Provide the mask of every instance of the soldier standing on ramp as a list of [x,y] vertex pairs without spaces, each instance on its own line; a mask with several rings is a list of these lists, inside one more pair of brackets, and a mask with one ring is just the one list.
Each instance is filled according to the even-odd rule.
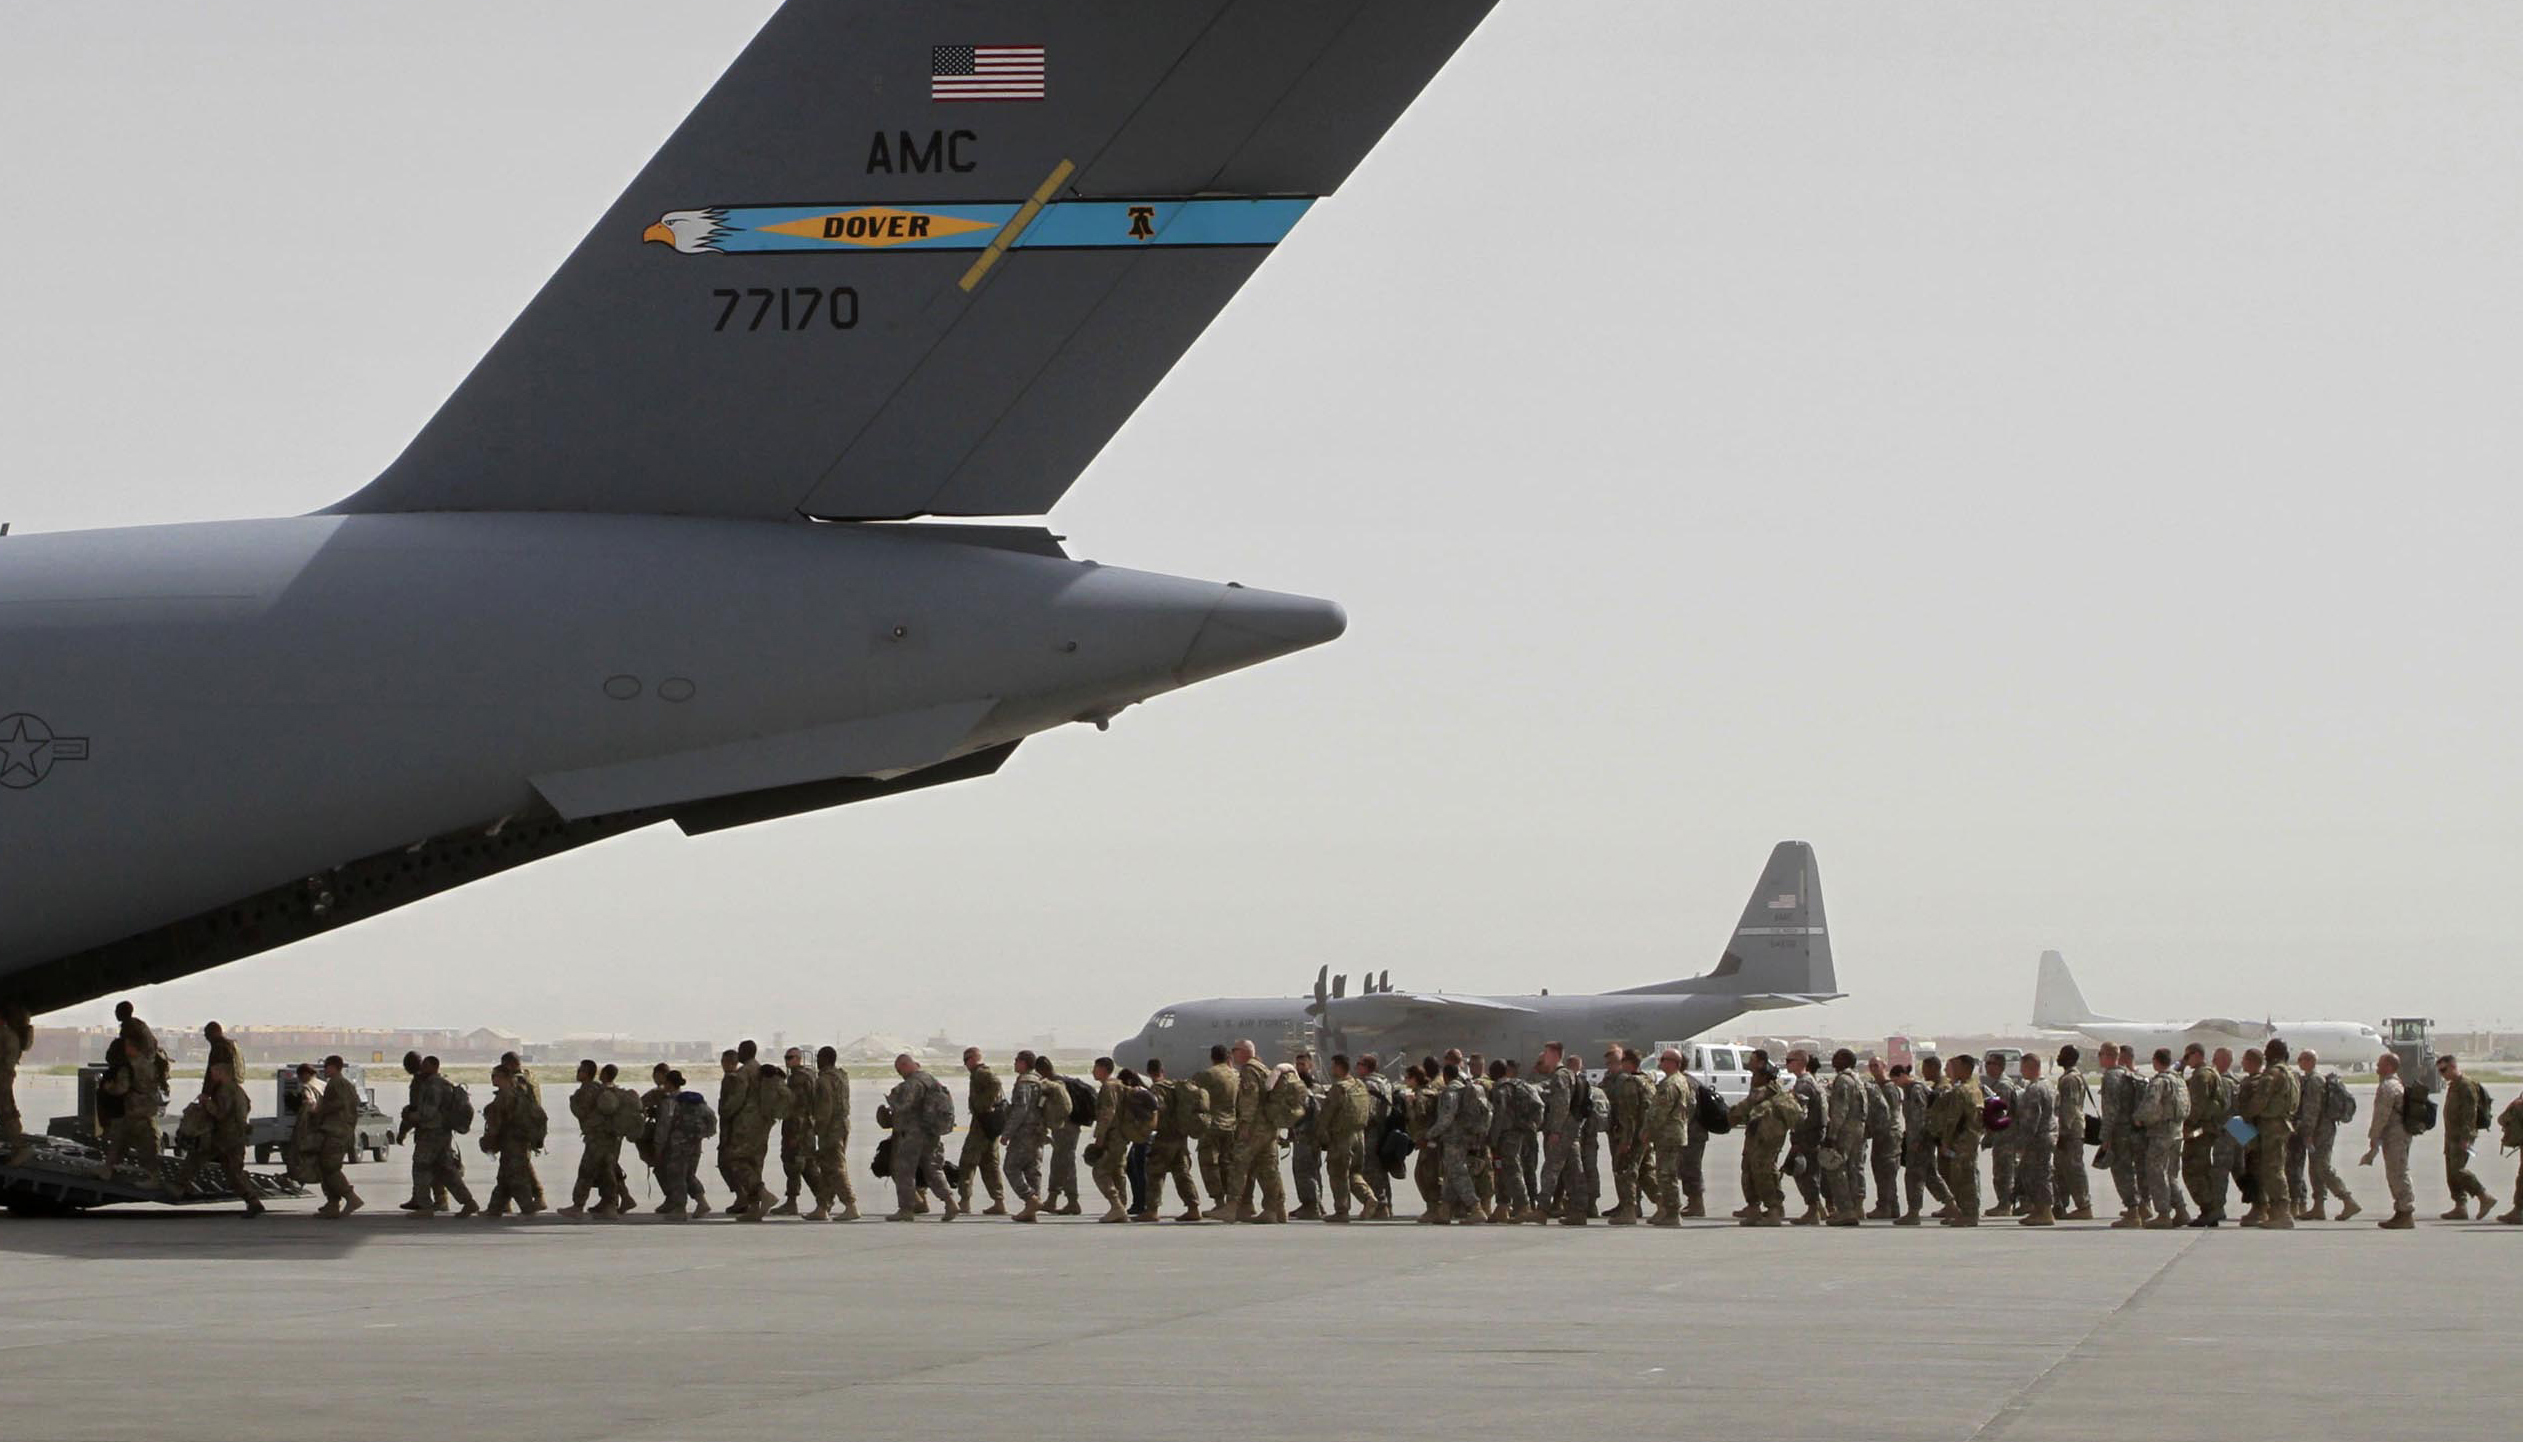
[[1655,1171],[1651,1183],[1657,1206],[1649,1224],[1661,1227],[1678,1227],[1681,1223],[1680,1169],[1687,1146],[1686,1135],[1696,1100],[1693,1082],[1683,1071],[1680,1051],[1667,1047],[1658,1057],[1659,1077],[1649,1099],[1643,1127],[1652,1145]]
[[1318,1135],[1327,1166],[1332,1210],[1322,1219],[1329,1223],[1346,1224],[1351,1220],[1350,1207],[1353,1198],[1365,1211],[1372,1211],[1374,1196],[1357,1174],[1366,1163],[1363,1141],[1372,1101],[1364,1084],[1354,1076],[1348,1056],[1336,1053],[1331,1059],[1331,1080],[1318,1111]]
[[2361,1210],[2336,1172],[2333,1155],[2338,1126],[2354,1118],[2355,1102],[2335,1073],[2319,1073],[2317,1055],[2310,1049],[2297,1053],[2303,1093],[2298,1112],[2298,1134],[2302,1144],[2308,1191],[2298,1194],[2310,1200],[2298,1212],[2298,1220],[2327,1221],[2326,1199],[2334,1197],[2342,1204],[2338,1220],[2349,1221]]
[[2289,1050],[2282,1040],[2272,1039],[2264,1049],[2264,1064],[2253,1103],[2244,1115],[2260,1131],[2253,1145],[2259,1216],[2256,1221],[2247,1217],[2244,1224],[2269,1229],[2291,1229],[2295,1224],[2286,1170],[2288,1148],[2300,1100],[2298,1081],[2289,1064]]
[[2481,1085],[2462,1074],[2456,1057],[2449,1054],[2438,1058],[2437,1067],[2442,1086],[2441,1125],[2447,1180],[2453,1205],[2440,1219],[2450,1221],[2464,1220],[2466,1202],[2476,1199],[2476,1216],[2485,1218],[2496,1202],[2471,1170],[2470,1161],[2475,1138],[2488,1122]]
[[464,1181],[462,1156],[454,1141],[455,1135],[471,1126],[471,1107],[458,1088],[441,1074],[439,1060],[432,1055],[410,1063],[418,1068],[403,1117],[403,1128],[411,1138],[415,1195],[404,1207],[424,1219],[438,1209],[434,1194],[442,1189],[461,1205],[458,1219],[479,1215],[481,1209]]
[[1007,1120],[1003,1134],[1006,1151],[1004,1181],[1023,1206],[1011,1220],[1034,1223],[1042,1210],[1042,1154],[1052,1126],[1051,1108],[1056,1104],[1062,1117],[1067,1113],[1067,1094],[1035,1071],[1035,1055],[1029,1050],[1019,1050],[1013,1059],[1013,1080],[1007,1101]]
[[1885,1062],[1879,1056],[1867,1062],[1868,1107],[1866,1135],[1869,1165],[1877,1204],[1865,1214],[1871,1220],[1894,1220],[1901,1214],[1899,1180],[1904,1134],[1904,1113],[1900,1092],[1893,1084]]
[[2085,1125],[2092,1093],[2088,1079],[2078,1067],[2079,1048],[2065,1044],[2057,1054],[2058,1075],[2055,1082],[2056,1142],[2053,1155],[2051,1190],[2055,1214],[2066,1220],[2092,1220],[2093,1215],[2085,1147]]
[[1779,1151],[1801,1117],[1801,1106],[1765,1062],[1753,1068],[1748,1096],[1729,1109],[1734,1126],[1742,1138],[1741,1171],[1745,1207],[1736,1214],[1742,1226],[1775,1227],[1784,1223],[1785,1203],[1779,1172]]
[[198,1172],[206,1162],[218,1165],[228,1184],[242,1199],[247,1217],[259,1217],[266,1211],[244,1169],[244,1158],[251,1127],[251,1105],[228,1062],[211,1064],[199,1102],[207,1128],[206,1134],[196,1138],[190,1151],[186,1154],[174,1180],[173,1195],[179,1198],[188,1194]]
[[1840,1047],[1831,1058],[1833,1073],[1825,1099],[1826,1113],[1824,1139],[1816,1154],[1828,1200],[1830,1225],[1844,1227],[1861,1225],[1868,1087],[1856,1068],[1854,1051]]

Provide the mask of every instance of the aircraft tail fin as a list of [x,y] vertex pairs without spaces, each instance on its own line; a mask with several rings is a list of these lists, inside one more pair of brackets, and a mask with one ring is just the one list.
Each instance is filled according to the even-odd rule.
[[2083,1024],[2119,1020],[2094,1013],[2087,1004],[2061,953],[2054,949],[2041,954],[2037,976],[2032,1022],[2035,1027],[2072,1030]]
[[[399,458],[334,512],[571,511],[853,520],[1041,514],[1051,507],[1312,204],[1338,187],[1486,15],[1496,0],[1071,0],[787,0]],[[501,228],[496,216],[460,219],[469,242],[496,246]]]
[[1717,966],[1700,976],[1626,989],[1622,994],[1710,994],[1742,997],[1748,1010],[1835,999],[1839,994],[1815,854],[1809,842],[1783,841],[1775,847]]

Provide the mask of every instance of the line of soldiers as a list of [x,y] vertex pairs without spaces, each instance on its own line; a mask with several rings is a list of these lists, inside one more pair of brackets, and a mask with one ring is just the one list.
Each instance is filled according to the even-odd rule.
[[[2090,1077],[2074,1044],[2060,1048],[2052,1076],[2039,1057],[1922,1059],[1916,1068],[1835,1052],[1825,1075],[1805,1051],[1752,1052],[1750,1092],[1730,1107],[1668,1048],[1648,1073],[1637,1050],[1612,1046],[1594,1074],[1550,1042],[1527,1077],[1515,1063],[1452,1050],[1406,1065],[1396,1084],[1373,1055],[1263,1064],[1250,1040],[1212,1048],[1209,1068],[1177,1080],[1154,1058],[1141,1073],[1099,1057],[1090,1080],[1059,1075],[1050,1058],[1021,1050],[1009,1084],[968,1048],[964,1141],[948,1164],[957,1106],[946,1085],[905,1054],[877,1119],[888,1131],[872,1168],[896,1187],[895,1221],[973,1213],[976,1184],[988,1195],[987,1216],[1080,1215],[1080,1158],[1112,1222],[1157,1222],[1169,1183],[1184,1205],[1179,1222],[1391,1219],[1393,1182],[1410,1179],[1422,1195],[1421,1223],[1678,1224],[1706,1214],[1703,1158],[1710,1134],[1741,1130],[1742,1225],[1978,1224],[1987,1215],[2035,1226],[2095,1219],[2090,1170],[2106,1171],[2121,1207],[2113,1228],[2217,1227],[2227,1220],[2229,1186],[2249,1205],[2236,1224],[2275,1229],[2362,1212],[2332,1161],[2336,1137],[2358,1106],[2338,1076],[2276,1039],[2260,1049],[2152,1053],[2103,1044]],[[716,1105],[661,1062],[644,1094],[617,1084],[617,1068],[582,1060],[569,1105],[583,1144],[568,1217],[621,1217],[633,1206],[622,1160],[626,1143],[659,1175],[667,1217],[709,1214],[698,1164],[711,1137],[731,1216],[858,1220],[847,1166],[851,1084],[832,1047],[766,1064],[750,1040],[724,1053]],[[2362,1165],[2383,1161],[2395,1231],[2416,1225],[2408,1168],[2412,1138],[2440,1124],[2454,1220],[2487,1216],[2495,1201],[2469,1168],[2491,1102],[2452,1056],[2438,1060],[2442,1111],[2383,1055]],[[471,1100],[430,1058],[413,1053],[398,1139],[411,1142],[412,1213],[479,1215],[456,1139],[474,1126]],[[164,1048],[125,1001],[98,1098],[108,1174],[128,1156],[154,1164],[168,1087]],[[533,1215],[548,1206],[533,1164],[549,1127],[534,1074],[511,1052],[494,1069],[479,1145],[498,1167],[487,1213]],[[180,1197],[207,1164],[240,1181],[251,1119],[235,1047],[212,1022],[204,1084],[178,1131],[191,1142],[172,1189]],[[323,1187],[327,1219],[365,1205],[343,1175],[363,1104],[338,1055],[325,1059],[321,1097],[297,1111],[292,1168]],[[0,1012],[0,1137],[20,1165],[26,1149],[10,1083],[32,1030],[21,1013]],[[2523,1148],[2523,1096],[2495,1115],[2505,1146]],[[2523,1172],[2500,1222],[2523,1225]],[[776,1134],[785,1200],[764,1175]],[[1805,1210],[1789,1219],[1785,1189],[1792,1179]],[[1615,1202],[1600,1206],[1606,1153]],[[1287,1206],[1283,1149],[1298,1206]]]

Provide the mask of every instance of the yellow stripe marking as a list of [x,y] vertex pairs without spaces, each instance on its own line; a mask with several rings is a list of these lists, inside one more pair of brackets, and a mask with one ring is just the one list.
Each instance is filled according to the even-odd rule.
[[976,287],[1006,251],[1022,234],[1074,173],[1074,163],[1064,158],[966,272],[959,283],[962,290],[969,293]]

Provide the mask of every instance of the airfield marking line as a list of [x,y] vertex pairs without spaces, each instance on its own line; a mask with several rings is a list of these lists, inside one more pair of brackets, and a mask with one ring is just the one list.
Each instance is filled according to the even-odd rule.
[[1980,1427],[1970,1434],[1966,1442],[2001,1437],[2023,1418],[2067,1362],[2079,1354],[2104,1330],[2159,1286],[2172,1269],[2204,1238],[2205,1232],[2195,1232],[2127,1295],[2032,1379],[2010,1396]]

